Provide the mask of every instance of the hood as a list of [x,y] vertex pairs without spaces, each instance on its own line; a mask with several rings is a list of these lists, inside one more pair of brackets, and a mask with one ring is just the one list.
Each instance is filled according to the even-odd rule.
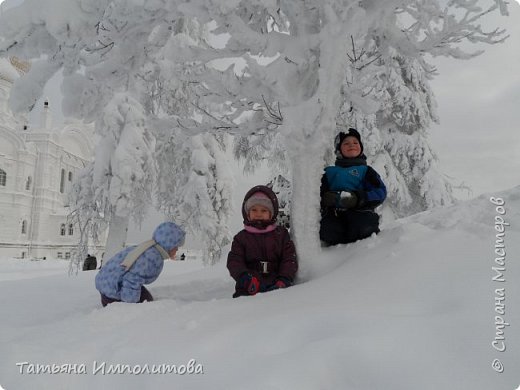
[[[242,213],[245,225],[251,226],[259,228],[264,228],[275,223],[278,215],[279,207],[278,200],[276,194],[268,187],[263,185],[259,185],[250,189],[246,194],[243,201],[242,206]],[[257,192],[261,192],[265,194],[271,201],[273,205],[273,214],[270,221],[266,221],[259,224],[258,221],[254,224],[249,221],[247,213],[245,209],[245,204],[250,197]]]
[[183,245],[185,237],[185,231],[173,222],[164,222],[159,225],[155,230],[153,234],[153,239],[162,247],[167,251],[171,251],[174,247],[178,247]]

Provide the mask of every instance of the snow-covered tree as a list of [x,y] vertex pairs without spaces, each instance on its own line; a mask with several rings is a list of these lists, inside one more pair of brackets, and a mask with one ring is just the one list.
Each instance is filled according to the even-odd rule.
[[94,164],[89,164],[77,173],[76,177],[69,195],[74,208],[69,217],[69,222],[76,226],[80,237],[79,242],[70,262],[69,273],[78,272],[81,268],[82,262],[86,257],[89,252],[88,248],[90,243],[97,245],[101,243],[103,239],[98,235],[106,229],[106,222],[104,216],[109,213],[109,208],[106,202],[106,198],[100,195],[96,188],[92,185]]
[[266,186],[271,187],[277,196],[279,202],[279,206],[278,225],[284,226],[288,229],[290,229],[290,214],[291,190],[291,184],[289,180],[281,174],[277,174]]
[[230,242],[229,222],[230,208],[232,198],[233,180],[225,151],[225,135],[204,134],[188,137],[180,132],[161,143],[158,149],[160,177],[170,179],[158,182],[158,201],[160,209],[174,220],[182,223],[196,237],[200,237],[204,244],[205,253],[203,258],[205,263],[213,264],[220,259],[222,248]]
[[[360,91],[358,99],[346,100],[340,110],[339,121],[357,128],[361,130],[365,141],[365,152],[376,169],[383,174],[389,194],[387,204],[397,216],[409,215],[437,205],[449,204],[453,200],[450,185],[443,175],[438,171],[436,158],[427,141],[427,130],[432,122],[437,122],[436,104],[429,82],[433,70],[428,64],[401,56],[394,50],[390,50],[385,57],[374,50],[371,55],[356,56],[356,49],[353,42],[350,58],[354,66],[350,70],[350,74],[346,80],[351,89]],[[368,61],[370,66],[364,65]]]
[[[283,145],[292,183],[291,225],[302,261],[312,259],[318,250],[319,188],[320,177],[336,130],[336,122],[342,119],[368,131],[367,150],[391,181],[390,188],[395,198],[410,203],[422,197],[420,208],[449,199],[433,163],[433,157],[425,138],[425,128],[435,116],[433,99],[427,83],[431,68],[425,60],[426,55],[468,58],[458,45],[462,41],[493,43],[501,40],[503,31],[484,32],[478,23],[480,17],[499,8],[504,15],[508,12],[504,0],[494,0],[491,6],[484,8],[479,0],[454,0],[446,3],[439,0],[303,0],[245,0],[139,1],[49,0],[48,10],[62,9],[68,14],[58,17],[48,11],[40,12],[35,0],[26,0],[20,11],[5,13],[0,24],[0,35],[5,36],[0,51],[32,59],[47,54],[40,81],[62,67],[68,77],[84,78],[84,87],[73,93],[85,101],[82,105],[70,100],[84,118],[96,118],[116,93],[128,93],[150,112],[155,110],[139,97],[151,95],[138,86],[149,75],[158,73],[164,81],[169,71],[172,78],[186,81],[183,108],[193,107],[148,118],[154,128],[194,134],[222,131],[245,136],[276,131]],[[219,46],[203,40],[194,43],[182,36],[182,28],[187,22],[203,27],[216,26],[212,35],[225,34],[226,43]],[[232,65],[222,71],[217,69],[225,60]],[[185,75],[188,68],[193,69],[191,82]],[[31,102],[18,102],[14,106],[29,107]],[[148,91],[161,91],[162,82]],[[395,200],[392,205],[400,212],[400,202]],[[67,76],[64,85],[74,85]],[[402,159],[404,152],[414,157]]]
[[[473,55],[464,52],[456,45],[462,41],[494,43],[503,39],[501,31],[484,32],[478,24],[478,18],[498,7],[503,14],[507,12],[505,3],[499,0],[487,8],[481,8],[477,1],[452,1],[443,6],[437,1],[412,1],[404,0],[381,2],[369,1],[304,1],[300,2],[266,1],[225,2],[219,9],[210,1],[205,3],[222,31],[231,35],[226,47],[229,57],[241,55],[246,60],[249,85],[255,80],[262,88],[262,97],[280,110],[281,131],[292,176],[292,226],[296,234],[296,243],[303,258],[311,258],[317,250],[318,183],[338,122],[366,129],[367,151],[376,165],[388,178],[393,209],[399,214],[450,201],[449,188],[441,175],[436,171],[434,157],[426,141],[425,132],[431,120],[436,119],[434,98],[427,84],[432,68],[425,60],[426,54],[468,58]],[[245,148],[252,146],[255,153],[260,153],[263,146],[254,141]],[[253,55],[272,58],[270,62],[261,65]],[[348,103],[349,109],[342,116],[342,110]]]
[[[96,149],[92,173],[93,177],[92,184],[96,190],[96,197],[107,199],[104,217],[109,219],[110,228],[105,255],[109,258],[124,246],[129,216],[133,216],[137,220],[142,219],[148,206],[152,203],[152,194],[156,185],[157,171],[155,156],[155,138],[150,130],[142,105],[127,94],[123,93],[114,95],[96,124],[101,129],[96,132],[102,136]],[[86,198],[87,202],[92,202],[95,198]]]
[[[443,205],[452,202],[451,187],[446,177],[439,172],[435,155],[428,144],[427,131],[432,122],[438,122],[435,99],[429,83],[436,73],[435,68],[426,61],[425,53],[435,56],[442,55],[460,59],[469,59],[481,52],[465,52],[456,45],[465,40],[472,42],[495,43],[503,41],[503,31],[484,32],[476,22],[482,16],[499,7],[503,14],[507,13],[504,3],[498,1],[484,9],[476,2],[451,2],[443,6],[443,2],[401,2],[395,13],[399,29],[386,25],[386,34],[371,34],[363,38],[363,42],[355,42],[352,38],[352,46],[348,56],[352,64],[347,78],[348,90],[358,90],[362,99],[346,99],[340,113],[341,120],[365,130],[367,153],[379,171],[384,173],[389,193],[389,205],[398,216],[408,215],[438,205]],[[399,41],[394,38],[405,36]]]

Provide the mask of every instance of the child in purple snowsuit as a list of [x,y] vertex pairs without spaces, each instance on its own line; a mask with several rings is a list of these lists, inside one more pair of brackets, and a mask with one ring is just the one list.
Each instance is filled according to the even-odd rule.
[[227,267],[231,275],[236,282],[234,297],[246,295],[254,295],[259,292],[264,292],[287,287],[292,285],[298,269],[295,247],[286,228],[276,224],[276,219],[278,212],[278,199],[272,190],[265,186],[255,186],[246,194],[242,207],[242,212],[244,219],[244,230],[240,231],[233,239],[231,250],[228,255]]

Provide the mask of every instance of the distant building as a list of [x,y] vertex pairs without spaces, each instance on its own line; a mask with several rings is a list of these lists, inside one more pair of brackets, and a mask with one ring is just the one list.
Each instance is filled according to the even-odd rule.
[[68,222],[67,193],[77,172],[86,165],[93,155],[92,130],[79,122],[69,122],[53,128],[49,104],[45,101],[39,126],[29,126],[25,118],[13,115],[8,106],[9,92],[16,78],[28,70],[29,64],[14,58],[8,60],[0,58],[0,256],[12,257],[51,258],[66,258],[70,257],[79,239],[77,227]]

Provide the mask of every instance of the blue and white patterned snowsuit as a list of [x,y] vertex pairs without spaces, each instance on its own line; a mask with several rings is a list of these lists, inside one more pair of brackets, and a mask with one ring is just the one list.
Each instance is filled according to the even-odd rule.
[[[95,279],[95,285],[97,290],[102,294],[111,299],[134,303],[139,302],[141,293],[141,287],[145,284],[149,284],[156,280],[163,268],[164,261],[158,249],[154,247],[150,247],[142,254],[138,258],[128,271],[121,265],[128,253],[132,251],[136,246],[132,246],[124,249],[112,257],[100,270]],[[153,233],[153,239],[168,252],[183,243],[185,235],[184,231],[174,223],[170,222],[165,222],[158,226]]]

